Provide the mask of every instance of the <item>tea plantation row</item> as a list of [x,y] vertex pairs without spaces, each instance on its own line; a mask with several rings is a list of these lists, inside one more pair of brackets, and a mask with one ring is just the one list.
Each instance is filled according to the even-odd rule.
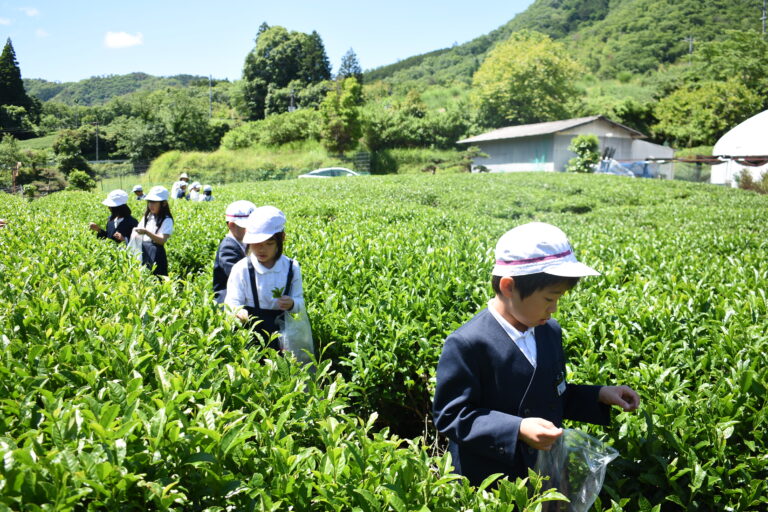
[[[447,476],[448,461],[429,419],[434,370],[444,337],[483,307],[490,297],[489,277],[495,241],[507,229],[532,219],[556,223],[569,235],[580,258],[604,274],[584,281],[564,300],[557,316],[564,328],[571,382],[623,382],[640,391],[644,401],[638,414],[616,414],[609,429],[573,424],[605,439],[622,453],[610,466],[597,510],[759,510],[768,506],[765,399],[768,370],[766,197],[704,185],[591,176],[523,174],[365,178],[244,184],[221,187],[214,203],[174,202],[175,231],[168,246],[172,280],[159,283],[123,252],[92,236],[86,223],[105,219],[107,212],[98,194],[60,193],[29,203],[3,195],[0,216],[11,221],[0,233],[0,333],[2,344],[0,371],[0,509],[51,510],[91,509],[280,510],[510,510],[517,499],[523,509],[528,491],[516,482],[480,492]],[[259,365],[260,354],[244,348],[246,336],[211,303],[210,274],[214,251],[225,230],[223,208],[234,198],[278,206],[288,215],[286,253],[301,262],[308,308],[322,357],[315,376],[281,357]]]

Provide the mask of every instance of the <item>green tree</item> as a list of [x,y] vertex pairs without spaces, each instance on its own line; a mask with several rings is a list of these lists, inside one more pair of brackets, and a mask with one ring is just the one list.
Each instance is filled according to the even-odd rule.
[[330,79],[330,66],[320,36],[315,32],[308,34],[297,32],[290,32],[282,26],[270,27],[263,23],[257,35],[254,49],[246,56],[243,73],[243,106],[246,117],[252,120],[264,118],[266,111],[266,102],[271,86],[273,90],[285,88],[293,81],[298,80],[302,87],[312,83]]
[[472,101],[476,109],[477,119],[480,124],[487,127],[532,123],[566,118],[570,114],[567,104],[577,93],[575,81],[580,71],[579,65],[567,55],[565,47],[561,43],[552,41],[547,35],[526,30],[514,33],[491,51],[473,77]]
[[87,133],[81,130],[63,130],[57,137],[54,143],[53,148],[58,164],[59,171],[67,177],[73,171],[77,169],[92,174],[93,172],[82,153],[83,139],[87,140]]
[[329,92],[320,107],[322,119],[321,137],[322,142],[328,151],[335,153],[342,153],[357,146],[358,140],[361,136],[362,132],[360,109],[357,105],[356,99],[361,94],[360,90],[361,86],[355,78],[348,78],[337,84],[337,88]]
[[764,97],[764,105],[768,107],[768,45],[768,41],[759,33],[755,31],[742,31],[728,30],[724,35],[724,39],[702,43],[693,56],[693,61],[689,74],[689,81],[703,80],[722,81],[735,80]]
[[84,171],[76,169],[69,174],[68,180],[69,186],[66,188],[73,190],[82,190],[89,191],[94,189],[96,185],[94,180]]
[[356,54],[351,47],[342,58],[339,70],[336,76],[336,80],[342,80],[349,77],[354,77],[362,86],[363,82],[363,72],[357,58]]
[[713,145],[719,137],[736,125],[760,111],[763,99],[758,94],[737,80],[732,79],[725,82],[709,81],[687,85],[659,101],[654,113],[659,122],[652,127],[657,136],[664,138],[677,147],[689,147],[699,145]]
[[589,173],[594,171],[594,165],[599,162],[600,158],[599,149],[599,141],[597,136],[592,134],[584,134],[574,137],[571,141],[568,150],[576,154],[577,156],[569,160],[565,170],[569,172]]
[[32,100],[26,93],[13,46],[9,37],[0,56],[0,107],[4,107],[0,116],[0,125],[4,130],[20,134],[31,135],[32,124],[36,124],[39,120],[40,103]]

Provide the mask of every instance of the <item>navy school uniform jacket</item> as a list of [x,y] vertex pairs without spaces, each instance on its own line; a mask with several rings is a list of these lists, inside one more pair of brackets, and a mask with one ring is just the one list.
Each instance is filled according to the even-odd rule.
[[223,303],[226,294],[228,278],[235,263],[246,257],[241,245],[235,239],[230,236],[226,236],[220,243],[217,252],[214,264],[213,273],[213,287],[216,303]]
[[490,474],[502,473],[512,479],[527,476],[527,469],[535,464],[537,451],[518,439],[521,420],[526,417],[542,417],[561,427],[563,418],[598,424],[608,424],[610,420],[609,407],[598,402],[599,386],[564,384],[565,364],[560,325],[552,318],[544,325],[535,327],[537,366],[535,370],[521,351],[486,308],[449,336],[444,345],[437,369],[433,416],[437,430],[449,437],[449,447],[456,473],[466,476],[472,485],[478,485]]
[[116,230],[114,224],[114,218],[110,217],[107,221],[106,226],[106,230],[101,230],[97,232],[97,238],[107,238],[112,240],[117,243],[117,240],[113,238],[114,234],[118,232],[122,234],[126,244],[131,237],[133,229],[138,226],[138,221],[132,216],[127,216],[122,219]]

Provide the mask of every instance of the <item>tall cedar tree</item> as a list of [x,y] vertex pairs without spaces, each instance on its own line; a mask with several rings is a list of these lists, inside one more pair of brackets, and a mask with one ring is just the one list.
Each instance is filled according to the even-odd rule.
[[266,98],[270,90],[283,88],[293,81],[298,79],[304,86],[330,79],[331,73],[330,65],[320,36],[315,32],[308,34],[288,30],[280,26],[271,27],[262,23],[257,34],[255,47],[246,57],[243,73],[245,108],[245,113],[249,119],[262,119],[265,115]]
[[4,106],[9,105],[20,106],[29,109],[31,102],[25,91],[19,67],[16,58],[14,49],[10,38],[8,38],[6,43],[0,56],[0,105]]
[[336,76],[336,80],[344,80],[345,78],[354,77],[362,86],[363,80],[363,73],[355,52],[351,47],[342,58],[339,70]]

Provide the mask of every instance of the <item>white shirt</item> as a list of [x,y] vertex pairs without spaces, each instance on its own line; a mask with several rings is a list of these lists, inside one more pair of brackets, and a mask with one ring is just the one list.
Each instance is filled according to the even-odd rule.
[[[167,216],[164,220],[158,232],[157,230],[156,217],[150,213],[146,220],[146,225],[143,215],[136,228],[143,228],[154,234],[161,235],[171,235],[173,230],[173,219]],[[150,242],[153,240],[147,235],[140,235],[143,242]]]
[[[286,283],[288,271],[289,259],[284,254],[276,261],[272,268],[268,268],[259,263],[255,256],[248,255],[233,266],[227,283],[226,297],[223,304],[229,305],[234,313],[245,306],[255,307],[247,264],[249,258],[254,267],[259,305],[260,309],[278,309],[277,298],[273,298],[273,289],[278,288],[283,289]],[[296,313],[304,309],[303,287],[299,264],[294,260],[290,296],[294,300],[294,305],[290,312]]]
[[492,305],[493,300],[488,303],[488,309],[492,315],[498,322],[504,330],[518,347],[533,367],[537,367],[537,355],[536,342],[533,328],[529,328],[524,332],[519,331],[498,313]]
[[190,201],[200,201],[200,196],[201,194],[197,191],[196,190],[192,190],[189,194],[189,197]]

